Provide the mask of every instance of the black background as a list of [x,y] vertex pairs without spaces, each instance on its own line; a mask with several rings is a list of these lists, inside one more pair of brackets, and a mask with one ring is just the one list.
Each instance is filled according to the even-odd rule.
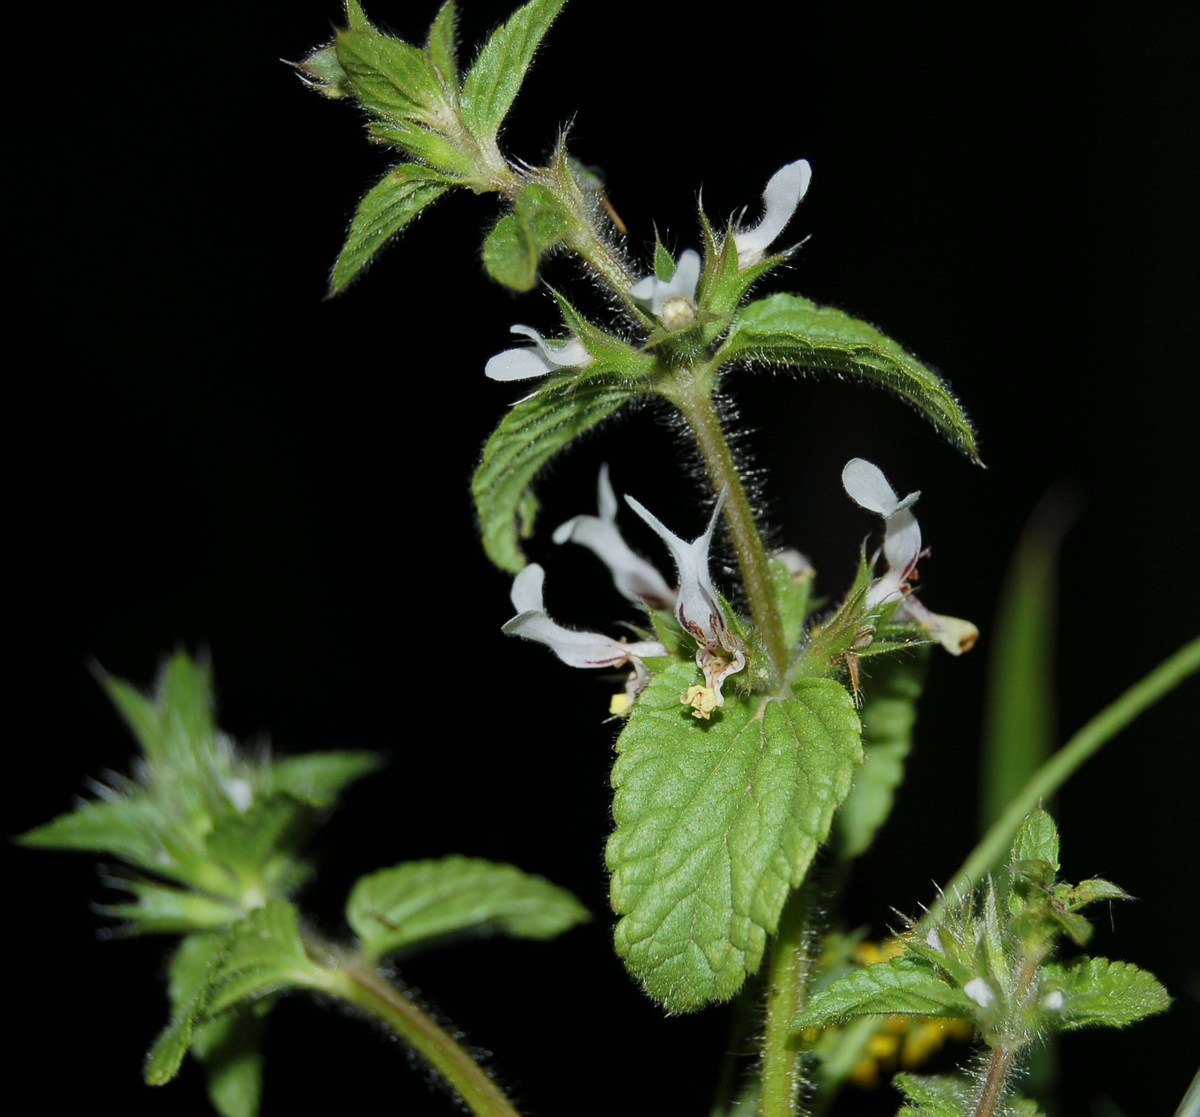
[[[323,302],[324,281],[358,197],[386,168],[386,154],[365,144],[353,109],[308,94],[282,63],[329,37],[335,4],[303,1],[165,13],[91,11],[31,35],[21,111],[17,345],[10,495],[16,513],[18,669],[6,829],[15,834],[68,808],[85,777],[127,767],[130,744],[88,672],[89,661],[143,684],[175,646],[212,654],[225,728],[247,740],[268,733],[281,750],[366,746],[386,753],[390,767],[354,791],[317,849],[326,871],[301,899],[325,931],[338,934],[341,897],[358,874],[395,861],[459,852],[513,862],[574,889],[597,919],[550,946],[492,940],[415,961],[403,972],[483,1050],[529,1112],[703,1113],[728,1026],[724,1010],[664,1021],[611,956],[603,864],[612,727],[602,723],[607,687],[500,633],[509,582],[478,553],[467,483],[482,440],[517,391],[484,380],[482,367],[516,321],[554,329],[546,295],[515,297],[488,284],[478,262],[479,233],[496,211],[491,198],[447,197],[344,296]],[[795,4],[791,27],[758,5],[732,6],[715,22],[688,5],[574,0],[555,29],[507,129],[508,151],[534,162],[547,154],[558,124],[574,117],[572,150],[601,169],[639,255],[660,226],[677,250],[696,244],[695,192],[716,220],[756,202],[771,171],[802,155],[814,164],[813,185],[787,236],[812,239],[771,284],[864,316],[945,372],[978,424],[986,472],[969,464],[895,399],[833,380],[739,377],[740,421],[777,536],[812,555],[828,594],[846,585],[860,540],[878,524],[848,504],[837,478],[851,455],[878,461],[901,492],[922,488],[925,601],[984,629],[979,649],[960,661],[936,656],[906,789],[882,839],[853,881],[847,916],[881,934],[958,866],[974,838],[977,749],[991,620],[1006,559],[1028,514],[1051,486],[1066,485],[1082,509],[1063,550],[1059,662],[1062,737],[1195,633],[1195,28],[1164,12],[1131,25],[1124,5],[1016,7],[990,17]],[[1109,876],[1140,898],[1101,916],[1094,951],[1146,965],[1178,998],[1172,1012],[1125,1033],[1076,1034],[1062,1046],[1073,1114],[1169,1113],[1194,1073],[1200,1020],[1195,924],[1196,687],[1190,685],[1137,722],[1073,780],[1059,800],[1066,877]],[[10,850],[7,962],[17,973],[18,1073],[33,1074],[44,1113],[102,1101],[127,1113],[204,1112],[197,1072],[156,1093],[140,1085],[140,1055],[163,1022],[161,941],[100,942],[88,902],[107,898],[87,858]],[[549,607],[562,622],[610,629],[621,605],[588,555],[554,554],[548,530],[592,504],[598,462],[684,536],[702,529],[695,481],[671,448],[661,416],[648,409],[598,434],[545,479],[543,525],[529,552],[548,566]],[[370,1026],[294,999],[277,1008],[269,1036],[265,1115],[355,1106],[432,1114],[451,1110]],[[370,14],[400,35],[422,37],[434,5],[377,4]],[[476,43],[508,6],[479,0],[461,13],[462,43]],[[894,1111],[882,1097],[848,1099],[847,1111]],[[573,283],[571,265],[551,262],[551,282]],[[638,524],[637,545],[667,563]]]

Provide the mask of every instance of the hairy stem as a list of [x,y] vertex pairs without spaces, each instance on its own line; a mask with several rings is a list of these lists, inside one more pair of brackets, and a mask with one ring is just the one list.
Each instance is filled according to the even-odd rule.
[[422,1057],[453,1089],[476,1117],[518,1117],[518,1112],[500,1089],[462,1047],[439,1025],[371,968],[356,960],[346,960],[329,973],[328,991],[378,1019]]
[[1084,725],[1034,774],[991,827],[920,922],[924,925],[937,919],[948,901],[968,890],[1004,857],[1024,817],[1044,799],[1055,793],[1079,767],[1140,714],[1168,693],[1188,676],[1200,670],[1200,637],[1181,648]]
[[710,383],[707,378],[682,376],[683,370],[677,370],[672,384],[660,389],[678,408],[693,433],[714,489],[718,492],[725,491],[724,517],[735,550],[754,624],[765,648],[776,684],[783,680],[787,666],[787,647],[780,618],[775,603],[767,553],[746,492],[712,400]]
[[805,886],[791,894],[781,915],[778,932],[772,944],[768,972],[759,1103],[759,1117],[792,1117],[797,1111],[801,1074],[800,1036],[792,1031],[792,1023],[805,1004],[811,969],[809,925],[812,895],[810,887]]
[[981,1095],[975,1110],[974,1117],[993,1117],[997,1113],[1006,1089],[1007,1080],[1013,1064],[1014,1051],[1005,1044],[993,1048]]

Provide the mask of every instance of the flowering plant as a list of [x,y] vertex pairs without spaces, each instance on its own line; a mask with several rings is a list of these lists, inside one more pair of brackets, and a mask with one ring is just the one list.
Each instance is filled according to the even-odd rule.
[[[750,1042],[756,1059],[728,1078],[713,1113],[782,1115],[831,1104],[869,1057],[881,1020],[898,1036],[916,1015],[956,1022],[984,1049],[971,1071],[932,1078],[900,1075],[910,1114],[1033,1112],[1017,1094],[1019,1067],[1043,1036],[1088,1025],[1123,1025],[1167,1008],[1166,991],[1144,970],[1099,958],[1054,960],[1060,941],[1083,945],[1090,932],[1078,910],[1125,894],[1107,881],[1060,882],[1057,829],[1038,806],[1106,735],[1088,737],[1069,765],[1037,770],[940,897],[873,966],[861,965],[855,934],[830,917],[851,864],[877,842],[903,775],[929,646],[960,656],[977,642],[975,624],[931,611],[954,597],[917,581],[928,554],[913,509],[919,493],[900,498],[880,467],[855,456],[841,472],[850,500],[883,520],[881,533],[817,594],[813,565],[766,532],[764,503],[734,439],[732,397],[750,369],[824,374],[885,388],[912,408],[969,463],[979,463],[975,427],[941,375],[871,324],[797,295],[758,290],[801,256],[783,241],[814,178],[808,159],[792,159],[767,178],[759,220],[716,222],[702,210],[681,252],[657,239],[643,260],[594,174],[568,152],[565,132],[542,165],[508,156],[501,135],[532,59],[563,4],[532,0],[513,13],[463,65],[453,1],[440,8],[421,45],[383,32],[354,0],[347,0],[343,29],[296,65],[305,83],[366,113],[369,134],[397,159],[361,201],[333,269],[330,294],[341,294],[396,236],[447,194],[494,195],[502,209],[483,239],[483,269],[510,293],[548,289],[557,321],[511,327],[530,345],[444,343],[484,391],[524,382],[483,448],[470,488],[485,556],[510,577],[511,617],[500,599],[494,627],[514,637],[501,670],[469,645],[488,608],[472,589],[470,625],[418,624],[424,602],[405,601],[403,686],[438,669],[437,641],[471,665],[458,691],[491,720],[516,708],[530,720],[501,742],[517,765],[542,728],[529,711],[563,664],[596,672],[595,721],[609,716],[615,744],[611,830],[604,851],[613,921],[541,877],[471,855],[403,861],[362,875],[345,901],[349,944],[316,932],[298,905],[310,872],[302,842],[376,759],[356,751],[288,758],[238,747],[216,727],[206,664],[173,656],[150,695],[106,676],[105,685],[144,754],[131,777],[111,777],[90,802],[25,836],[26,844],[96,850],[123,863],[125,899],[107,910],[131,931],[179,936],[170,967],[170,1019],[147,1061],[148,1082],[168,1082],[190,1058],[203,1065],[213,1105],[229,1116],[256,1113],[262,1087],[261,1024],[285,991],[301,990],[345,1003],[385,1023],[476,1114],[513,1114],[514,1103],[457,1038],[391,977],[417,951],[472,934],[548,940],[593,918],[605,923],[629,979],[669,1016],[731,1002],[760,1005],[763,1029],[741,1023],[734,1049]],[[547,536],[536,515],[551,466],[567,477],[568,450],[640,408],[665,413],[696,475],[684,500],[648,496],[641,453],[612,454],[600,473],[597,514],[576,514]],[[640,612],[623,635],[617,616],[593,626],[581,594],[567,607],[569,557],[546,540],[584,546],[606,565],[618,594]],[[1197,665],[1194,647],[1119,708],[1126,719]],[[592,286],[550,285],[546,275],[565,258]]]

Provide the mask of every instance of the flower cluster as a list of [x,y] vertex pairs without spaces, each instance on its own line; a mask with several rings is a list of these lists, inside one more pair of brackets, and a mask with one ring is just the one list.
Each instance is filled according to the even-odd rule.
[[902,621],[909,621],[921,628],[953,655],[958,655],[972,648],[978,637],[978,629],[969,621],[933,613],[913,594],[911,583],[917,579],[916,563],[929,552],[923,549],[919,525],[911,509],[920,496],[919,490],[900,499],[880,469],[870,462],[855,457],[843,468],[842,481],[847,494],[860,506],[883,517],[885,526],[883,550],[888,569],[867,588],[866,603],[868,608],[898,602],[893,618]]

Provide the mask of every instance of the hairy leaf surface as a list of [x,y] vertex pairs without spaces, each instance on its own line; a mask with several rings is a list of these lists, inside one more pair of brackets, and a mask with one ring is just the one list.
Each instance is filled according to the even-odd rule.
[[621,918],[616,930],[617,950],[650,994],[672,1011],[689,1011],[732,996],[761,963],[767,936],[775,930],[788,892],[801,883],[820,843],[827,837],[834,810],[848,792],[854,766],[861,758],[860,725],[849,694],[832,679],[803,679],[787,698],[727,696],[726,705],[707,723],[692,718],[678,696],[699,677],[694,665],[685,661],[659,674],[640,697],[618,744],[618,758],[613,773],[615,830],[607,845],[613,907]]

